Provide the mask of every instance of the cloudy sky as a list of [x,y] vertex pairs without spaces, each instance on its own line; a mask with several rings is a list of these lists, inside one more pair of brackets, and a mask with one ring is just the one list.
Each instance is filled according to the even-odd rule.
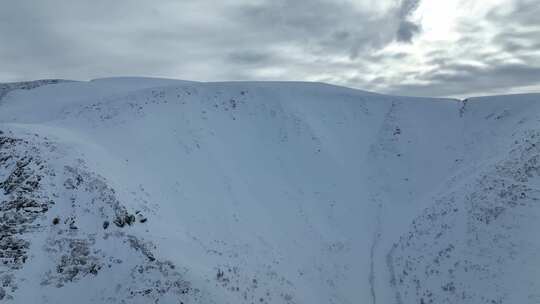
[[135,75],[142,76],[156,76],[205,81],[230,80],[297,80],[320,81],[384,93],[429,96],[459,96],[540,91],[540,3],[536,0],[224,0],[69,0],[0,0],[0,82],[47,78],[58,78],[84,80],[102,77]]

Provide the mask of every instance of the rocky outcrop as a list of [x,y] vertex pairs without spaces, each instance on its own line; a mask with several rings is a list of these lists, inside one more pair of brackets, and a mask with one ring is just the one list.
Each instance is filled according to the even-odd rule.
[[[396,298],[398,303],[412,303],[418,299],[422,304],[435,303],[483,303],[487,304],[506,303],[508,295],[514,292],[505,282],[507,274],[503,271],[516,265],[526,265],[530,256],[536,255],[537,249],[525,241],[530,232],[527,224],[537,222],[540,208],[540,190],[535,182],[540,178],[540,133],[534,130],[515,134],[516,139],[508,154],[504,158],[484,167],[475,178],[440,198],[420,216],[414,220],[409,230],[395,245],[388,256],[389,267],[393,275],[392,283],[396,289]],[[477,288],[482,285],[483,290]],[[484,290],[490,290],[489,294]]]
[[45,80],[40,80],[20,82],[4,83],[0,83],[0,100],[10,92],[14,90],[30,90],[41,86],[60,83],[60,82],[64,82],[67,80],[55,79],[43,79]]
[[[35,135],[25,139],[15,137],[12,133],[7,132],[0,135],[0,219],[0,300],[7,301],[15,299],[20,279],[19,271],[38,255],[47,255],[48,265],[40,265],[40,269],[49,269],[38,274],[42,288],[59,288],[84,280],[114,275],[123,278],[121,284],[111,292],[95,296],[110,303],[123,303],[127,300],[157,303],[164,296],[175,297],[182,303],[196,302],[200,293],[184,276],[187,270],[179,267],[169,261],[160,259],[155,246],[150,242],[130,231],[129,227],[133,225],[145,225],[148,219],[140,210],[131,211],[119,200],[115,190],[108,185],[105,179],[87,169],[82,160],[62,166],[52,165],[40,156],[45,148],[52,152],[57,149],[53,142]],[[31,239],[45,239],[44,243],[39,249],[43,252],[35,252],[37,245],[31,243]]]
[[18,269],[22,268],[29,257],[29,249],[30,243],[25,236],[41,229],[41,219],[55,202],[40,191],[41,183],[44,177],[53,174],[39,156],[39,151],[30,141],[12,137],[4,132],[0,132],[0,190],[3,194],[3,198],[0,203],[0,279],[2,283],[0,287],[0,299],[11,298],[11,293],[18,289],[14,279],[14,275]]

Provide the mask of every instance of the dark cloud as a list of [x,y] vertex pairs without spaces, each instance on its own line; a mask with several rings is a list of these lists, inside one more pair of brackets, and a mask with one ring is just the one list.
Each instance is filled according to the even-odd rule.
[[412,15],[417,9],[420,4],[420,0],[403,0],[399,8],[398,15],[400,21],[398,29],[396,33],[396,37],[397,41],[402,42],[411,43],[415,35],[419,33],[421,29],[420,25],[409,20]]
[[512,7],[509,12],[505,6],[493,8],[486,16],[488,20],[498,24],[505,24],[506,26],[517,25],[522,25],[528,27],[540,27],[540,20],[539,16],[540,12],[540,7],[537,0],[516,0],[511,3]]
[[447,70],[439,71],[431,71],[418,77],[427,81],[425,84],[400,84],[393,87],[387,91],[393,94],[413,96],[455,96],[468,97],[468,94],[490,94],[509,93],[509,88],[518,87],[523,87],[540,83],[540,67],[533,67],[523,64],[506,64],[497,66],[487,67],[463,66],[451,66]]
[[420,4],[420,0],[404,0],[400,2],[399,10],[399,14],[398,14],[400,18],[404,19],[408,18],[416,11]]
[[272,55],[268,53],[266,53],[255,51],[235,51],[229,54],[228,58],[231,62],[244,65],[258,65],[268,63],[274,59]]
[[[482,53],[466,57],[470,63],[463,63],[458,58],[447,55],[440,55],[429,60],[430,70],[413,74],[414,82],[410,83],[401,83],[388,88],[386,92],[399,95],[420,96],[464,96],[480,94],[504,93],[509,92],[516,88],[540,84],[540,60],[539,56],[534,56],[525,61],[511,60],[505,57],[501,57],[499,52]],[[465,47],[465,52],[469,51],[471,46]],[[513,55],[519,58],[519,53]]]
[[287,70],[286,76],[301,78],[315,70],[330,70],[325,64],[340,56],[348,56],[351,62],[382,48],[394,41],[410,42],[417,30],[407,22],[419,2],[409,0],[397,1],[389,0],[385,10],[372,10],[351,1],[317,0],[273,0],[247,1],[243,0],[219,2],[203,0],[176,1],[172,0],[147,1],[139,0],[119,0],[115,1],[95,0],[69,1],[52,0],[46,1],[11,1],[4,3],[0,12],[0,61],[1,66],[0,77],[3,81],[52,77],[83,79],[106,76],[129,75],[165,76],[201,80],[223,80],[238,76],[237,68],[250,68],[253,72],[243,71],[241,75],[247,79],[260,79],[260,69]]
[[519,55],[520,52],[529,51],[537,51],[540,40],[540,27],[537,29],[515,29],[511,31],[499,33],[492,38],[492,43],[501,47],[505,51],[514,54]]
[[152,70],[158,73],[164,70],[170,63],[160,57],[158,52],[152,50],[153,56],[139,56],[139,50],[149,49],[148,44],[141,44],[131,49],[128,41],[135,37],[136,26],[131,18],[145,12],[131,9],[129,1],[115,1],[111,3],[104,1],[61,1],[51,0],[46,3],[38,1],[16,1],[3,3],[0,13],[0,64],[2,68],[0,76],[6,80],[19,80],[41,78],[66,78],[85,79],[129,71],[129,74],[150,74]]
[[381,48],[395,40],[410,42],[414,34],[418,33],[419,27],[407,20],[418,6],[418,1],[405,0],[387,11],[380,13],[360,9],[351,2],[342,1],[320,0],[301,1],[293,0],[267,0],[255,4],[239,6],[233,14],[248,28],[257,30],[257,39],[262,40],[268,39],[274,42],[287,43],[303,47],[305,51],[317,54],[336,55],[345,52],[353,59],[358,57],[360,53],[367,51]]
[[412,41],[414,36],[420,32],[420,26],[412,22],[405,20],[400,23],[397,33],[397,41],[409,43],[413,42]]

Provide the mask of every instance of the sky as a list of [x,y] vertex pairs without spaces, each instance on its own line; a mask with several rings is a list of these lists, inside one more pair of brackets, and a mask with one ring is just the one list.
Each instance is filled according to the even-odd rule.
[[53,78],[81,80],[119,76],[139,76],[164,77],[198,81],[269,80],[319,81],[382,93],[417,96],[458,97],[498,94],[540,92],[540,3],[536,0],[224,0],[47,0],[0,0],[0,82]]

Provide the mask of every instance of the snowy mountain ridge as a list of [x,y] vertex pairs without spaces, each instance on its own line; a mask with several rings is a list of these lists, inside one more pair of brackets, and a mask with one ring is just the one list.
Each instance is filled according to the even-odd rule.
[[540,241],[535,233],[540,227],[540,162],[540,94],[483,97],[460,100],[389,96],[317,83],[257,82],[208,83],[146,78],[112,78],[83,82],[47,81],[0,84],[0,302],[12,303],[280,303],[540,303]]

